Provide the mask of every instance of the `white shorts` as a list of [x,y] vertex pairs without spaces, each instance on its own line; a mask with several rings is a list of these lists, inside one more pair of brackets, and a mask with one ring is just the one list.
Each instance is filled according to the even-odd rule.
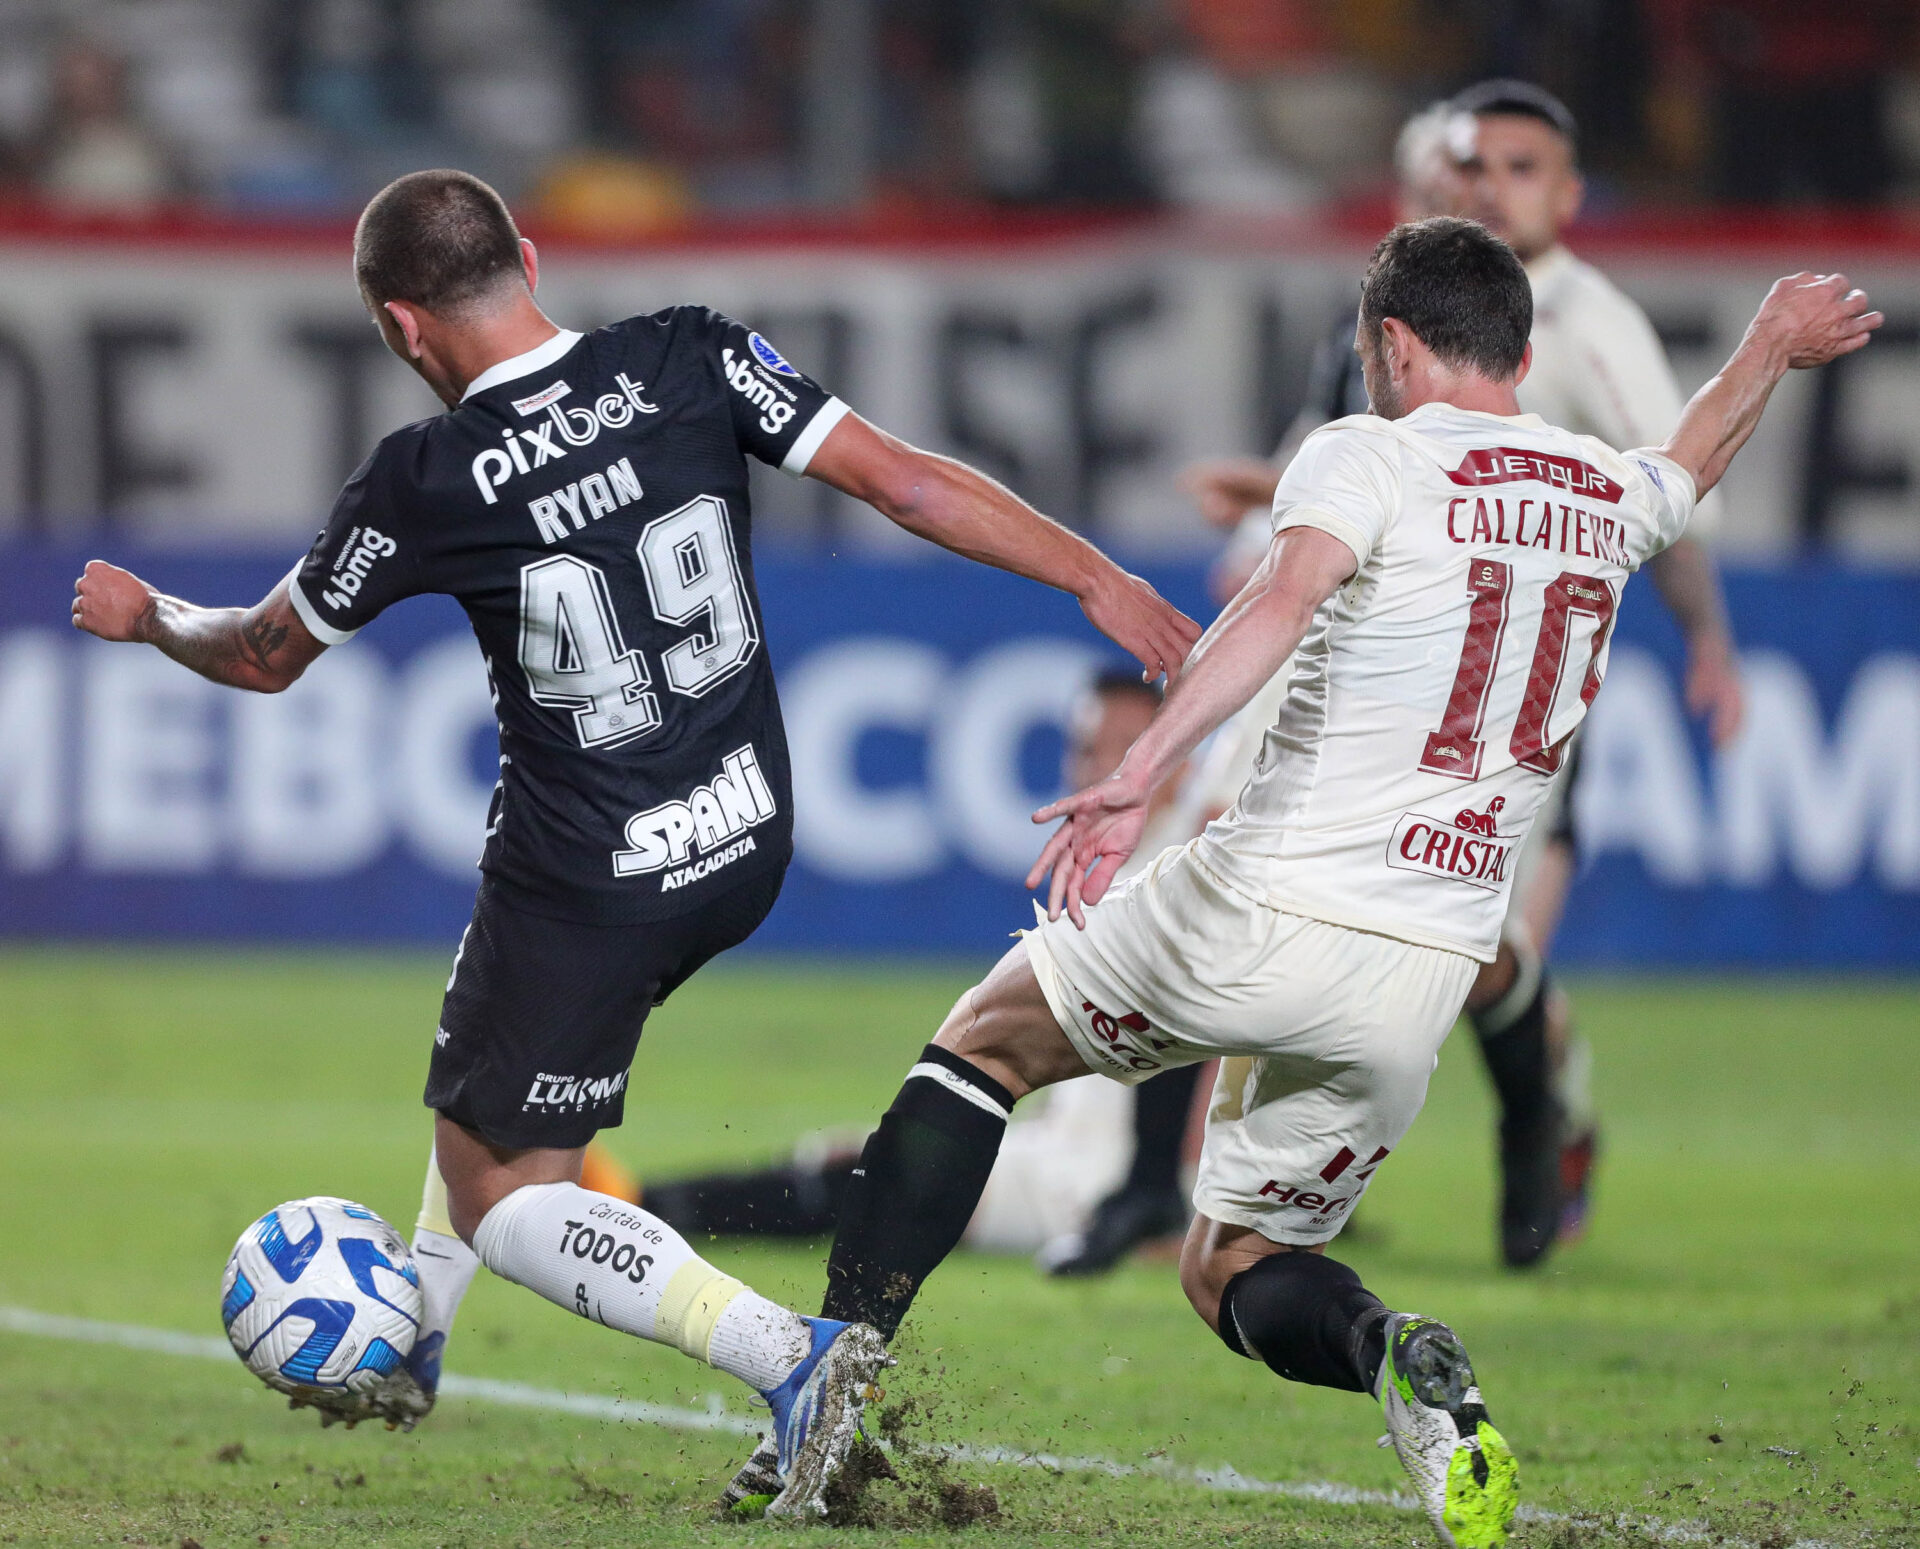
[[1399,1143],[1423,1104],[1432,1071],[1480,965],[1468,956],[1282,912],[1245,897],[1194,860],[1191,846],[1169,850],[1087,912],[1084,933],[1064,917],[1023,934],[1029,961],[1058,1022],[1090,1069],[1130,1085],[1173,1066],[1224,1056],[1210,1107],[1194,1205],[1203,1214],[1289,1244],[1323,1243],[1337,1234],[1377,1167]]

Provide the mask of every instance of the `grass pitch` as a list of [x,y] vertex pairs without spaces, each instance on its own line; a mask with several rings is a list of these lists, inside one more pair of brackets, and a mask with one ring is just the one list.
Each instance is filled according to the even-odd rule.
[[[1599,1201],[1590,1238],[1530,1278],[1495,1271],[1487,1098],[1467,1039],[1448,1046],[1426,1113],[1369,1194],[1359,1234],[1338,1249],[1391,1304],[1448,1318],[1468,1341],[1497,1421],[1521,1455],[1525,1500],[1553,1517],[1525,1523],[1515,1541],[1558,1549],[1674,1541],[1674,1527],[1712,1542],[1920,1545],[1920,1135],[1913,1078],[1920,986],[1591,980],[1575,986],[1607,1124]],[[30,1544],[752,1545],[804,1531],[809,1545],[1082,1543],[1411,1546],[1430,1542],[1421,1519],[1393,1509],[1224,1493],[1166,1480],[971,1464],[948,1471],[997,1491],[999,1516],[954,1529],[892,1486],[875,1491],[887,1528],[791,1530],[713,1521],[705,1505],[743,1452],[738,1438],[448,1400],[414,1436],[318,1430],[231,1365],[0,1332],[0,1542]],[[412,1220],[429,1130],[417,1101],[445,963],[418,956],[11,950],[0,959],[0,1304],[217,1336],[218,1273],[239,1229],[279,1199],[322,1191],[362,1198],[404,1227]],[[961,1255],[932,1280],[907,1331],[887,1407],[913,1400],[917,1436],[1155,1465],[1224,1465],[1256,1478],[1398,1489],[1376,1411],[1359,1397],[1289,1386],[1225,1352],[1186,1309],[1168,1265],[1138,1264],[1096,1284],[1049,1284],[1020,1262]],[[643,1043],[617,1152],[654,1175],[774,1155],[806,1128],[871,1121],[969,973],[776,965],[710,968],[657,1016]],[[577,1392],[744,1410],[735,1386],[672,1352],[621,1339],[483,1275],[462,1314],[449,1369]],[[709,1255],[767,1293],[814,1306],[824,1249],[712,1244]]]

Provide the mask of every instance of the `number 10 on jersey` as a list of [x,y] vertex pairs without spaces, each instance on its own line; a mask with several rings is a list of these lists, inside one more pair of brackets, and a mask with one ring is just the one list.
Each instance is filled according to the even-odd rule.
[[[661,724],[660,706],[643,652],[627,648],[603,569],[587,560],[563,553],[525,566],[521,571],[519,661],[536,704],[573,711],[576,734],[582,747],[610,747],[647,735]],[[660,654],[667,688],[691,698],[703,696],[752,660],[759,638],[721,500],[706,494],[646,525],[636,546],[654,617],[670,627],[700,626]]]
[[[1565,739],[1550,744],[1547,739],[1553,709],[1567,665],[1575,615],[1592,619],[1589,651],[1580,691],[1582,706],[1590,705],[1601,683],[1603,654],[1616,606],[1615,591],[1603,580],[1567,570],[1546,587],[1541,622],[1520,707],[1510,738],[1510,751],[1516,763],[1551,776],[1561,767]],[[1479,778],[1484,750],[1483,724],[1490,687],[1500,665],[1513,583],[1512,566],[1500,560],[1476,558],[1469,565],[1468,588],[1472,601],[1462,653],[1441,725],[1427,737],[1420,769],[1464,780]]]

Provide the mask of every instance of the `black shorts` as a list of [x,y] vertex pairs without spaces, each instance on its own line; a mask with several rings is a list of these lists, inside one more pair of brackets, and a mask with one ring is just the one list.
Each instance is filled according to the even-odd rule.
[[648,1012],[713,957],[748,938],[778,898],[783,868],[743,883],[685,915],[641,924],[600,925],[558,920],[517,907],[490,877],[484,878],[445,995],[424,1097],[426,1105],[502,1148],[575,1148],[622,1122],[628,1074]]
[[1579,849],[1576,816],[1577,788],[1582,775],[1581,740],[1576,734],[1567,752],[1567,767],[1563,773],[1552,812],[1547,837],[1553,842],[1564,845],[1575,861],[1579,860]]

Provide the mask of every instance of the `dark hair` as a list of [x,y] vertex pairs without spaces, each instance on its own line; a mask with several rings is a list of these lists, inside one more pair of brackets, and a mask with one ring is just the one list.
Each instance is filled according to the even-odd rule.
[[1436,217],[1398,225],[1376,247],[1362,285],[1360,316],[1363,327],[1376,338],[1384,318],[1398,318],[1448,367],[1472,369],[1499,381],[1518,373],[1532,328],[1533,302],[1529,278],[1512,249],[1478,222],[1454,217]]
[[368,203],[356,227],[354,243],[355,275],[364,299],[372,309],[394,300],[408,302],[438,316],[459,312],[508,281],[525,278],[517,228],[501,196],[485,182],[459,170],[437,169],[410,173],[390,183]]
[[1098,697],[1119,694],[1140,696],[1158,707],[1164,697],[1160,684],[1145,682],[1137,668],[1109,667],[1100,670],[1089,685],[1089,692]]
[[1479,82],[1465,88],[1453,97],[1448,105],[1452,112],[1483,116],[1518,116],[1534,118],[1549,125],[1566,140],[1570,149],[1577,149],[1578,127],[1574,116],[1560,99],[1543,88],[1526,81],[1507,78],[1497,78]]

